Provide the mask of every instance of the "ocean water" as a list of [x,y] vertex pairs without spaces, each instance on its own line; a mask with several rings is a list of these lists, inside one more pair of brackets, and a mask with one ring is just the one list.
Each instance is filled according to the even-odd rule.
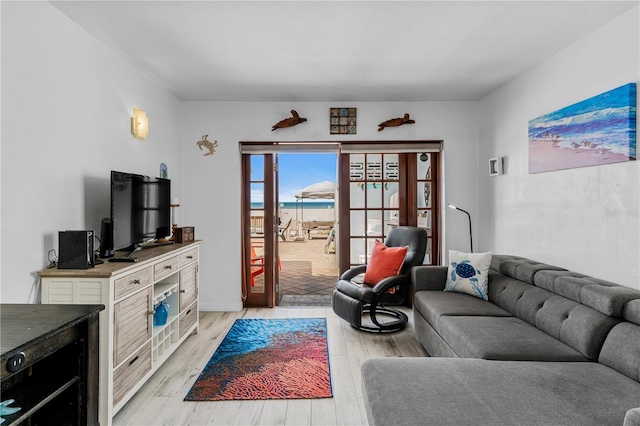
[[[312,209],[329,209],[334,208],[334,201],[306,201],[302,202],[279,202],[279,209],[300,209],[304,208],[305,210]],[[251,202],[251,209],[261,209],[265,206],[262,203]]]
[[554,140],[560,148],[581,148],[586,142],[593,147],[636,158],[636,83],[631,83],[529,121],[529,140]]

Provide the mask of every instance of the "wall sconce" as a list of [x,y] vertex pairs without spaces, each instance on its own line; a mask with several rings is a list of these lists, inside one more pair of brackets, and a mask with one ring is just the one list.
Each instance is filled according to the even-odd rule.
[[135,139],[143,140],[147,137],[148,133],[148,119],[146,114],[144,111],[134,107],[133,110],[133,116],[131,119],[131,131]]

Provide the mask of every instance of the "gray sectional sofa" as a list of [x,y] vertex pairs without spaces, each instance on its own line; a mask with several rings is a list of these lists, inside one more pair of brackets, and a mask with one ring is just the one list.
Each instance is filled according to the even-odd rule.
[[444,291],[448,267],[431,266],[415,267],[411,273],[414,289],[413,310],[416,338],[431,356],[424,358],[378,358],[365,361],[362,366],[363,395],[370,425],[617,425],[640,426],[640,291],[515,256],[493,255],[489,272],[488,301],[466,294]]

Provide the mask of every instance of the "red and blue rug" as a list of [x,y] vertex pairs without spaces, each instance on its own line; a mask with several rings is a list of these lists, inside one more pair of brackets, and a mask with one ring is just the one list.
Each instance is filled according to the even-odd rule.
[[290,399],[311,399],[332,397],[332,391],[328,355],[326,318],[302,318],[300,319],[237,319],[232,327],[201,373],[199,377],[185,398],[189,401],[241,400]]

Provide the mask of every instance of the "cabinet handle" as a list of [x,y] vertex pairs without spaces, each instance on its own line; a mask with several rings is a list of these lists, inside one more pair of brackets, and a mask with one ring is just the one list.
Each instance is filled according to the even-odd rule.
[[139,359],[139,355],[138,355],[129,362],[129,366],[130,366]]
[[169,270],[172,269],[172,265],[165,265],[164,268],[165,269]]
[[133,284],[140,284],[140,280],[138,279],[134,279],[133,282]]
[[195,258],[191,255],[186,256],[187,259],[191,259]]
[[191,310],[190,308],[186,313],[185,316],[189,314],[190,314]]
[[147,312],[149,316],[150,315],[154,315],[155,314],[155,310],[151,310]]
[[180,292],[181,293],[186,293],[186,290],[185,289],[181,289]]

